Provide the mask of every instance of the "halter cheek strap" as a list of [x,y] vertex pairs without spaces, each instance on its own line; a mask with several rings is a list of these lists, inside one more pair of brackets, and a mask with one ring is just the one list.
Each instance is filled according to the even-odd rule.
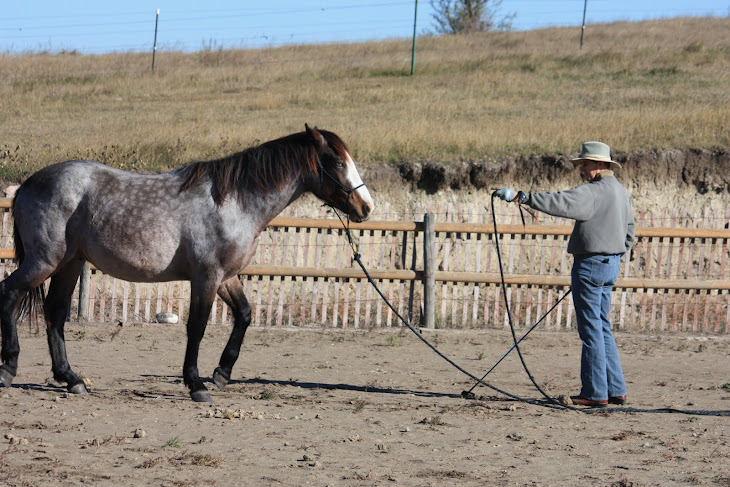
[[347,204],[351,206],[350,202],[350,198],[352,194],[360,188],[366,186],[364,182],[353,188],[349,188],[343,184],[337,179],[328,172],[324,168],[320,160],[318,158],[318,165],[320,172],[320,191],[323,187],[323,180],[322,175],[327,176],[331,180],[344,191],[347,193]]

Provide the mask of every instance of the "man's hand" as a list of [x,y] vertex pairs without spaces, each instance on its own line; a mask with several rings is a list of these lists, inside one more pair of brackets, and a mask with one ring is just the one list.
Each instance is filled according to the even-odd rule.
[[515,191],[513,189],[509,188],[501,188],[495,192],[495,195],[504,201],[510,202],[514,199],[515,195]]

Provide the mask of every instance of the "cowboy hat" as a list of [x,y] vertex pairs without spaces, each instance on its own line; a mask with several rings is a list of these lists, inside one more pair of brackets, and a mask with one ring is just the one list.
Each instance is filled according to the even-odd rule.
[[580,157],[572,159],[572,162],[588,160],[592,160],[602,162],[607,162],[611,164],[611,169],[616,169],[621,168],[621,164],[611,159],[609,146],[601,142],[593,141],[588,142],[583,142]]

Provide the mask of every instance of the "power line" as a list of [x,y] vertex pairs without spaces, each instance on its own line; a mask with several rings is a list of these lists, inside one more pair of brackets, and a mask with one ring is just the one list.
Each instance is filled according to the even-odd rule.
[[[159,39],[160,45],[184,46],[186,50],[200,47],[196,38],[214,40],[221,48],[230,47],[230,43],[248,47],[279,45],[287,43],[334,42],[356,42],[389,38],[406,38],[410,36],[413,24],[413,0],[375,1],[332,5],[322,1],[289,7],[250,7],[163,11],[160,17]],[[123,11],[114,15],[89,10],[67,15],[40,14],[4,18],[0,30],[0,51],[3,43],[8,51],[30,51],[40,45],[59,46],[89,53],[149,49],[154,28],[154,10],[144,11]],[[578,26],[584,0],[553,0],[546,2],[531,0],[509,0],[502,5],[499,13],[510,13],[507,7],[521,9],[513,24],[514,30],[520,30],[558,26]],[[726,16],[729,12],[716,6],[716,2],[704,3],[698,0],[687,6],[664,6],[660,12],[639,2],[619,12],[615,2],[610,0],[592,0],[586,19],[588,24],[622,20],[697,15]],[[433,11],[420,12],[419,28],[421,32],[432,25]],[[390,15],[365,16],[373,11],[386,12]]]

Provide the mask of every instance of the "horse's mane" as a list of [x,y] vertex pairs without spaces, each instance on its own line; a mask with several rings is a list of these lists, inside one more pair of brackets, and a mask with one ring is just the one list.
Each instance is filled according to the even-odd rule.
[[[285,183],[294,179],[301,180],[308,175],[318,172],[318,157],[314,142],[306,132],[301,132],[255,146],[238,153],[216,160],[195,162],[179,169],[183,179],[180,191],[186,191],[205,178],[211,182],[214,202],[219,206],[231,193],[241,201],[245,201],[247,196],[253,194],[266,197],[273,191],[281,189]],[[343,141],[332,132],[320,131],[334,151],[340,152],[347,149]]]

